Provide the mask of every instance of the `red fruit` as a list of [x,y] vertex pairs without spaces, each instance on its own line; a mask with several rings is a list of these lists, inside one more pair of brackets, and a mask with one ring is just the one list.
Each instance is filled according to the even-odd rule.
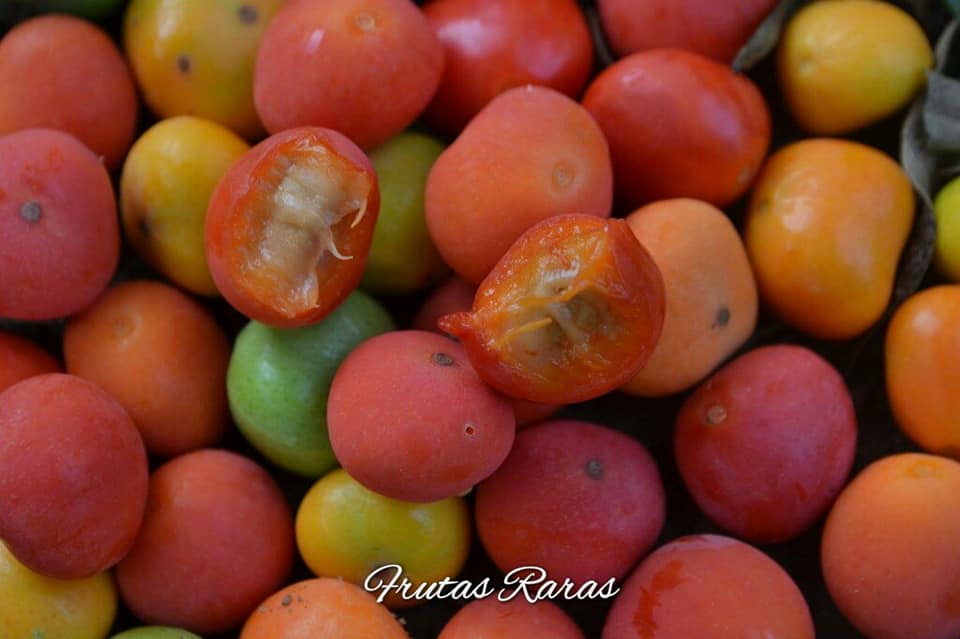
[[[501,602],[496,594],[485,598],[472,601],[458,611],[445,625],[437,639],[521,639],[525,638],[574,639],[584,639],[584,635],[570,617],[554,603],[544,600],[532,605],[520,595]],[[508,591],[504,591],[504,597],[508,596]]]
[[46,351],[27,339],[16,335],[0,331],[0,377],[0,392],[20,381],[42,374],[60,372],[62,368],[59,362]]

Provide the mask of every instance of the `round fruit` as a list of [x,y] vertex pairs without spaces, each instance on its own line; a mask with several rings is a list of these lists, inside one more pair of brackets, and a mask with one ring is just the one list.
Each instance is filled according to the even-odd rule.
[[884,458],[868,466],[845,489],[837,500],[827,520],[821,546],[823,574],[829,591],[838,608],[865,636],[889,639],[952,639],[960,634],[960,594],[957,577],[960,572],[960,548],[956,543],[960,530],[960,464],[942,457],[913,453],[903,453]]
[[140,627],[128,630],[112,636],[111,639],[201,639],[199,636],[184,630],[169,627],[153,626],[147,627]]
[[935,251],[935,261],[939,270],[945,277],[954,282],[960,283],[960,176],[950,182],[939,191],[934,201],[937,229],[937,235]]
[[43,374],[61,372],[61,365],[52,355],[28,339],[9,333],[0,331],[0,379],[0,392],[20,381]]
[[217,295],[217,289],[209,273],[204,246],[204,226],[208,203],[216,185],[232,164],[248,150],[248,145],[229,130],[212,122],[189,116],[182,116],[160,122],[143,134],[132,147],[124,164],[120,185],[122,217],[126,236],[137,252],[151,265],[179,286],[199,295]]
[[843,134],[873,123],[900,110],[907,105],[925,84],[925,72],[932,67],[935,56],[921,26],[906,12],[891,3],[872,0],[825,0],[805,6],[790,19],[781,37],[777,58],[779,83],[795,120],[808,132],[820,135]]
[[526,637],[548,637],[552,639],[585,639],[584,635],[570,617],[555,604],[549,601],[540,601],[533,605],[521,596],[514,597],[506,601],[500,601],[498,597],[492,595],[485,598],[472,601],[458,611],[443,628],[437,639],[520,639]]

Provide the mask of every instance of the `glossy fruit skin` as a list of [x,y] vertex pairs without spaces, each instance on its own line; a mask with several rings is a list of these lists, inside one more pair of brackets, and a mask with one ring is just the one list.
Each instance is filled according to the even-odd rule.
[[527,0],[520,2],[509,0],[431,0],[422,7],[444,48],[445,62],[443,78],[424,116],[429,125],[447,135],[456,135],[491,100],[506,90],[528,84],[549,87],[576,99],[589,78],[593,65],[593,47],[588,24],[575,0]]
[[666,290],[666,306],[663,330],[650,358],[638,374],[621,388],[628,393],[643,397],[657,397],[686,390],[702,380],[751,336],[756,325],[758,305],[758,294],[748,257],[737,230],[725,214],[707,203],[688,199],[674,199],[650,204],[630,214],[626,219],[637,238],[650,253],[662,274]]
[[149,454],[162,457],[171,456],[212,445],[226,433],[229,418],[224,387],[231,343],[213,317],[191,298],[169,285],[160,282],[132,280],[110,287],[89,309],[70,319],[64,332],[63,347],[68,372],[93,382],[116,398],[135,422]]
[[282,493],[268,472],[246,457],[227,451],[207,449],[182,455],[156,469],[150,477],[150,494],[142,527],[132,550],[117,567],[116,575],[123,601],[138,619],[149,624],[178,626],[204,636],[238,627],[258,603],[284,583],[292,564],[294,540],[292,517]]
[[421,290],[445,273],[447,269],[430,238],[425,219],[425,188],[430,169],[445,148],[442,142],[430,136],[414,132],[406,132],[370,151],[370,159],[377,173],[380,193],[380,210],[361,286],[371,292],[387,294],[407,294]]
[[553,639],[585,639],[585,635],[565,612],[555,604],[549,601],[540,601],[533,605],[521,596],[501,602],[495,594],[482,599],[472,601],[462,608],[447,622],[437,639],[510,639],[528,637],[549,637]]
[[853,401],[841,375],[826,361],[805,347],[777,345],[755,349],[733,360],[700,386],[685,402],[677,418],[674,434],[675,457],[683,480],[699,507],[717,524],[738,537],[756,543],[774,543],[786,541],[809,529],[829,508],[846,481],[856,453],[857,427]]
[[135,425],[119,403],[93,383],[70,375],[55,373],[26,379],[0,393],[0,480],[0,536],[17,560],[38,574],[59,579],[87,578],[114,566],[132,546],[142,520],[147,496],[147,455]]
[[613,187],[608,145],[599,126],[580,105],[555,90],[530,85],[505,91],[487,105],[438,159],[427,178],[426,215],[430,235],[445,261],[465,280],[478,284],[519,237],[532,226],[552,216],[563,214],[585,214],[603,218],[610,216]]
[[256,51],[270,20],[283,4],[285,0],[206,0],[199,2],[188,0],[132,0],[126,9],[123,26],[123,40],[132,69],[149,108],[160,118],[191,115],[213,121],[248,139],[260,138],[264,131],[254,107],[253,80]]
[[327,127],[341,132],[362,148],[369,149],[385,142],[405,129],[425,108],[440,82],[444,64],[443,48],[420,9],[408,0],[344,0],[339,2],[288,2],[272,20],[258,50],[254,79],[254,94],[256,109],[268,131],[274,133],[290,128],[305,126]]
[[912,228],[915,200],[911,183],[899,165],[879,151],[852,141],[822,138],[793,143],[777,151],[766,164],[752,192],[743,235],[763,301],[785,322],[812,336],[827,339],[849,339],[862,333],[880,318],[889,301],[899,258]]
[[243,140],[229,130],[211,121],[189,116],[181,116],[165,120],[153,126],[134,143],[125,161],[120,183],[120,196],[122,219],[126,238],[146,261],[176,284],[195,294],[213,296],[218,294],[207,264],[204,242],[204,225],[209,199],[218,182],[228,170],[250,147]]
[[240,639],[410,639],[402,626],[384,606],[377,604],[375,597],[361,588],[345,581],[328,578],[316,578],[295,583],[277,592],[257,607],[248,619],[241,632]]
[[11,333],[0,331],[0,380],[0,392],[20,381],[42,374],[61,372],[62,368],[58,360],[40,346],[25,338]]
[[0,317],[27,320],[55,319],[75,313],[90,305],[109,283],[119,259],[120,242],[113,191],[109,176],[94,154],[75,138],[63,132],[44,129],[30,129],[0,137],[0,238],[0,281],[27,283],[31,285],[0,287]]
[[598,397],[628,382],[647,361],[659,337],[664,317],[664,283],[656,264],[623,220],[605,220],[584,214],[551,217],[533,227],[517,240],[478,289],[472,312],[452,314],[441,319],[439,328],[461,340],[472,364],[484,381],[504,394],[526,400],[555,404],[572,403]]
[[926,84],[925,72],[933,66],[934,54],[923,30],[910,14],[890,3],[867,0],[829,0],[804,7],[791,18],[781,36],[777,57],[779,84],[793,117],[807,132],[817,135],[836,135],[848,133],[891,115],[905,107]]
[[608,43],[620,57],[645,50],[660,48],[677,48],[697,53],[726,64],[732,62],[737,53],[776,4],[776,0],[742,0],[732,3],[718,3],[712,0],[597,0],[601,21]]
[[677,539],[661,547],[639,564],[625,583],[608,616],[602,634],[603,639],[683,639],[706,636],[716,639],[733,639],[770,636],[786,639],[813,639],[815,635],[810,612],[802,594],[790,577],[779,565],[759,550],[732,538],[715,535],[692,535]]
[[895,419],[905,433],[924,450],[955,458],[960,457],[960,438],[958,418],[960,402],[957,392],[960,384],[960,285],[943,285],[924,290],[914,295],[898,308],[887,329],[885,348],[885,371],[888,396]]
[[[867,636],[888,639],[950,639],[960,633],[960,608],[957,604],[957,575],[960,571],[960,552],[955,542],[960,530],[960,464],[947,458],[915,453],[902,453],[880,459],[863,470],[843,491],[829,515],[823,534],[821,556],[824,578],[833,601],[850,622]],[[905,616],[901,611],[909,609],[911,613]]]
[[252,445],[273,463],[286,470],[308,477],[318,477],[336,464],[327,431],[327,399],[334,375],[338,367],[350,352],[365,340],[394,329],[393,321],[380,304],[360,291],[356,291],[319,323],[298,329],[274,329],[253,321],[237,335],[227,375],[227,390],[231,412],[240,431]]
[[937,226],[937,235],[935,251],[935,262],[939,271],[950,281],[960,283],[960,178],[955,178],[938,192],[934,204]]
[[196,635],[187,631],[170,627],[154,626],[143,626],[128,630],[112,636],[111,639],[202,639]]
[[[438,582],[445,578],[455,579],[466,561],[471,535],[469,510],[463,498],[455,497],[424,504],[392,500],[367,489],[341,469],[336,469],[315,483],[303,499],[296,515],[296,532],[298,549],[309,569],[318,577],[338,577],[362,587],[372,571],[387,565],[402,566],[402,577],[410,580],[414,586]],[[390,608],[400,608],[424,603],[424,599],[404,598],[392,591],[382,602]],[[381,575],[381,583],[389,583],[397,571],[387,571]]]
[[103,639],[110,630],[117,612],[117,592],[110,574],[102,572],[83,579],[61,580],[43,576],[20,564],[0,540],[0,602],[0,627],[11,637],[69,637],[73,639]]
[[504,461],[514,441],[515,421],[509,402],[485,385],[471,367],[461,345],[443,336],[419,331],[396,331],[371,338],[352,351],[338,369],[329,394],[327,418],[331,444],[341,466],[368,489],[400,501],[431,502],[463,494],[489,475]]
[[[6,34],[0,42],[0,136],[29,128],[48,128],[64,131],[76,137],[96,154],[104,157],[108,168],[119,167],[133,138],[137,115],[137,97],[132,77],[120,52],[105,32],[85,20],[66,15],[45,15],[22,22]],[[62,52],[70,52],[66,59]]]
[[[250,318],[275,327],[296,328],[317,322],[329,313],[356,288],[362,276],[379,210],[379,195],[376,173],[368,158],[356,145],[336,131],[312,126],[282,131],[256,145],[236,162],[218,183],[209,203],[205,225],[205,245],[210,270],[218,289],[232,306]],[[278,281],[265,266],[250,265],[251,245],[262,249],[264,228],[272,219],[271,205],[288,166],[307,162],[327,163],[338,185],[358,199],[359,213],[340,218],[331,229],[335,246],[346,259],[335,258],[328,251],[318,261],[314,271],[316,275],[315,299],[296,300],[294,288],[303,282]],[[298,239],[318,240],[305,232]]]
[[693,53],[676,49],[657,49],[629,55],[604,70],[592,82],[581,101],[607,135],[614,170],[617,201],[628,210],[653,201],[681,197],[700,199],[721,208],[728,206],[747,192],[762,164],[770,144],[771,130],[770,114],[763,96],[750,79],[736,74],[727,66]]
[[519,433],[512,451],[503,465],[477,488],[475,516],[479,537],[488,554],[504,573],[529,565],[545,568],[548,578],[561,583],[566,578],[579,585],[591,580],[599,584],[625,576],[637,560],[652,548],[663,526],[666,508],[664,490],[656,463],[644,447],[633,438],[600,425],[572,420],[555,420],[533,426]]

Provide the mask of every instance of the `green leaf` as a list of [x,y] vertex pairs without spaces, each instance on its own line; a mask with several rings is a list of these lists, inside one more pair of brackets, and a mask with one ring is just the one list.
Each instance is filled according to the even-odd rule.
[[732,65],[735,71],[742,72],[751,68],[768,56],[775,48],[785,25],[793,15],[808,0],[781,0],[775,8],[760,25],[748,41],[740,50],[734,60]]
[[948,7],[952,10],[955,15],[960,15],[960,0],[945,0]]

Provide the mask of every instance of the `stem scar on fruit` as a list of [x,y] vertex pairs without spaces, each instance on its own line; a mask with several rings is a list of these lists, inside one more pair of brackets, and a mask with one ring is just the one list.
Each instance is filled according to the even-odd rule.
[[21,208],[20,213],[21,217],[29,223],[33,224],[37,223],[41,219],[43,211],[41,204],[36,201],[32,200],[24,203]]

